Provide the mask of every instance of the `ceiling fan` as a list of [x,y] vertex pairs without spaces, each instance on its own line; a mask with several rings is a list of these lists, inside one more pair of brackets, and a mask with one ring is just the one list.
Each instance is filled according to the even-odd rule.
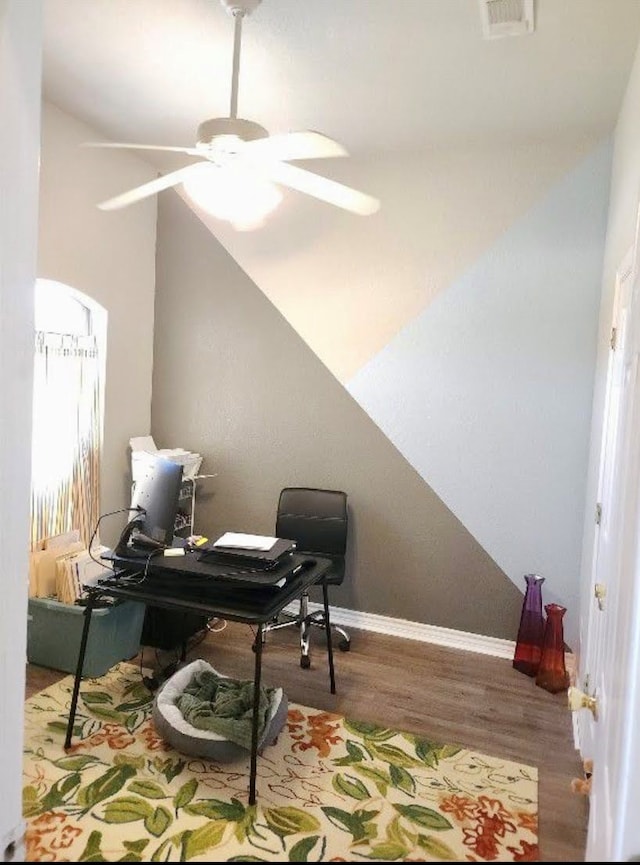
[[[198,187],[214,181],[213,195],[224,195],[226,190],[233,189],[231,198],[238,198],[237,191],[241,186],[247,199],[255,199],[260,189],[272,189],[265,211],[272,210],[282,197],[275,184],[293,189],[359,215],[369,215],[379,211],[380,203],[376,198],[300,167],[291,165],[290,161],[344,156],[348,155],[344,147],[332,138],[315,131],[303,131],[271,135],[259,123],[237,117],[239,65],[243,19],[258,7],[262,0],[219,0],[234,19],[234,40],[230,111],[229,116],[207,119],[198,126],[196,146],[183,147],[114,142],[88,142],[84,146],[178,152],[200,159],[196,162],[166,174],[107,200],[97,206],[103,210],[116,210],[183,182],[186,192],[197,201],[195,193]],[[229,216],[222,216],[232,222],[239,221]]]

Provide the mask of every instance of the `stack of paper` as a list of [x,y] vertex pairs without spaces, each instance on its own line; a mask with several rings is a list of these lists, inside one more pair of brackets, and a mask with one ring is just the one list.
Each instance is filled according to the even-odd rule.
[[57,566],[58,560],[72,554],[77,553],[84,549],[84,545],[80,540],[64,545],[53,545],[43,550],[32,552],[30,559],[29,594],[34,597],[45,598],[55,598],[57,594]]
[[182,448],[168,448],[158,449],[152,436],[130,438],[130,443],[132,454],[132,478],[135,483],[142,475],[145,465],[145,461],[151,456],[160,456],[183,465],[183,477],[192,479],[196,477],[200,469],[203,459],[201,455]]
[[252,551],[267,551],[272,549],[278,539],[275,537],[263,536],[252,534],[230,532],[226,532],[214,542],[213,546],[236,549],[244,549]]
[[90,585],[100,578],[106,576],[107,570],[103,564],[94,560],[85,548],[80,551],[59,557],[56,563],[56,594],[59,601],[72,604],[82,596],[85,585]]
[[78,531],[71,531],[47,539],[42,542],[43,549],[32,552],[30,558],[29,587],[29,597],[56,599],[64,603],[74,603],[83,594],[83,587],[106,575],[110,570],[99,562],[99,554],[107,548],[102,546],[92,551],[97,561],[93,559],[80,539]]

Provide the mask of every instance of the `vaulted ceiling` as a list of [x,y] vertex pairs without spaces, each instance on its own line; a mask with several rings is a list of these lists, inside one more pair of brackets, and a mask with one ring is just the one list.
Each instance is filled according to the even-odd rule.
[[[302,129],[316,129],[339,140],[355,155],[418,151],[455,144],[532,141],[545,138],[605,135],[613,128],[637,44],[640,27],[639,0],[535,0],[535,32],[526,35],[489,40],[483,38],[479,0],[264,0],[243,22],[238,114],[264,125],[271,133]],[[234,23],[219,0],[44,0],[44,97],[97,128],[103,136],[116,140],[192,146],[198,124],[208,118],[229,115]],[[150,154],[162,168],[162,156]]]

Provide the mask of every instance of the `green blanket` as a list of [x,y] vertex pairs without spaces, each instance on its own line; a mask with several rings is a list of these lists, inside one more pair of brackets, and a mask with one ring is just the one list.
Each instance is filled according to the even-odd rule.
[[[176,704],[186,721],[194,727],[221,735],[225,738],[250,750],[251,744],[254,696],[254,682],[247,680],[237,680],[220,676],[210,670],[202,670],[195,673],[181,695],[176,699]],[[259,692],[258,743],[262,740],[269,719],[271,705],[276,689],[261,687]]]

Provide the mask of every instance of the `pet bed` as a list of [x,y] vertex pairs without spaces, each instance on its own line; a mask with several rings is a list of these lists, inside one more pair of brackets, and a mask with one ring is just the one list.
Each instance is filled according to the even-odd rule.
[[[222,675],[203,659],[197,659],[181,668],[164,683],[155,695],[152,716],[157,733],[180,753],[209,759],[218,762],[230,762],[247,756],[248,748],[210,729],[203,729],[188,722],[178,704],[184,704],[184,695],[192,690],[194,682],[210,673],[231,683],[236,681]],[[286,696],[280,687],[267,690],[269,697],[264,728],[258,740],[258,751],[275,742],[287,718],[288,704]]]

